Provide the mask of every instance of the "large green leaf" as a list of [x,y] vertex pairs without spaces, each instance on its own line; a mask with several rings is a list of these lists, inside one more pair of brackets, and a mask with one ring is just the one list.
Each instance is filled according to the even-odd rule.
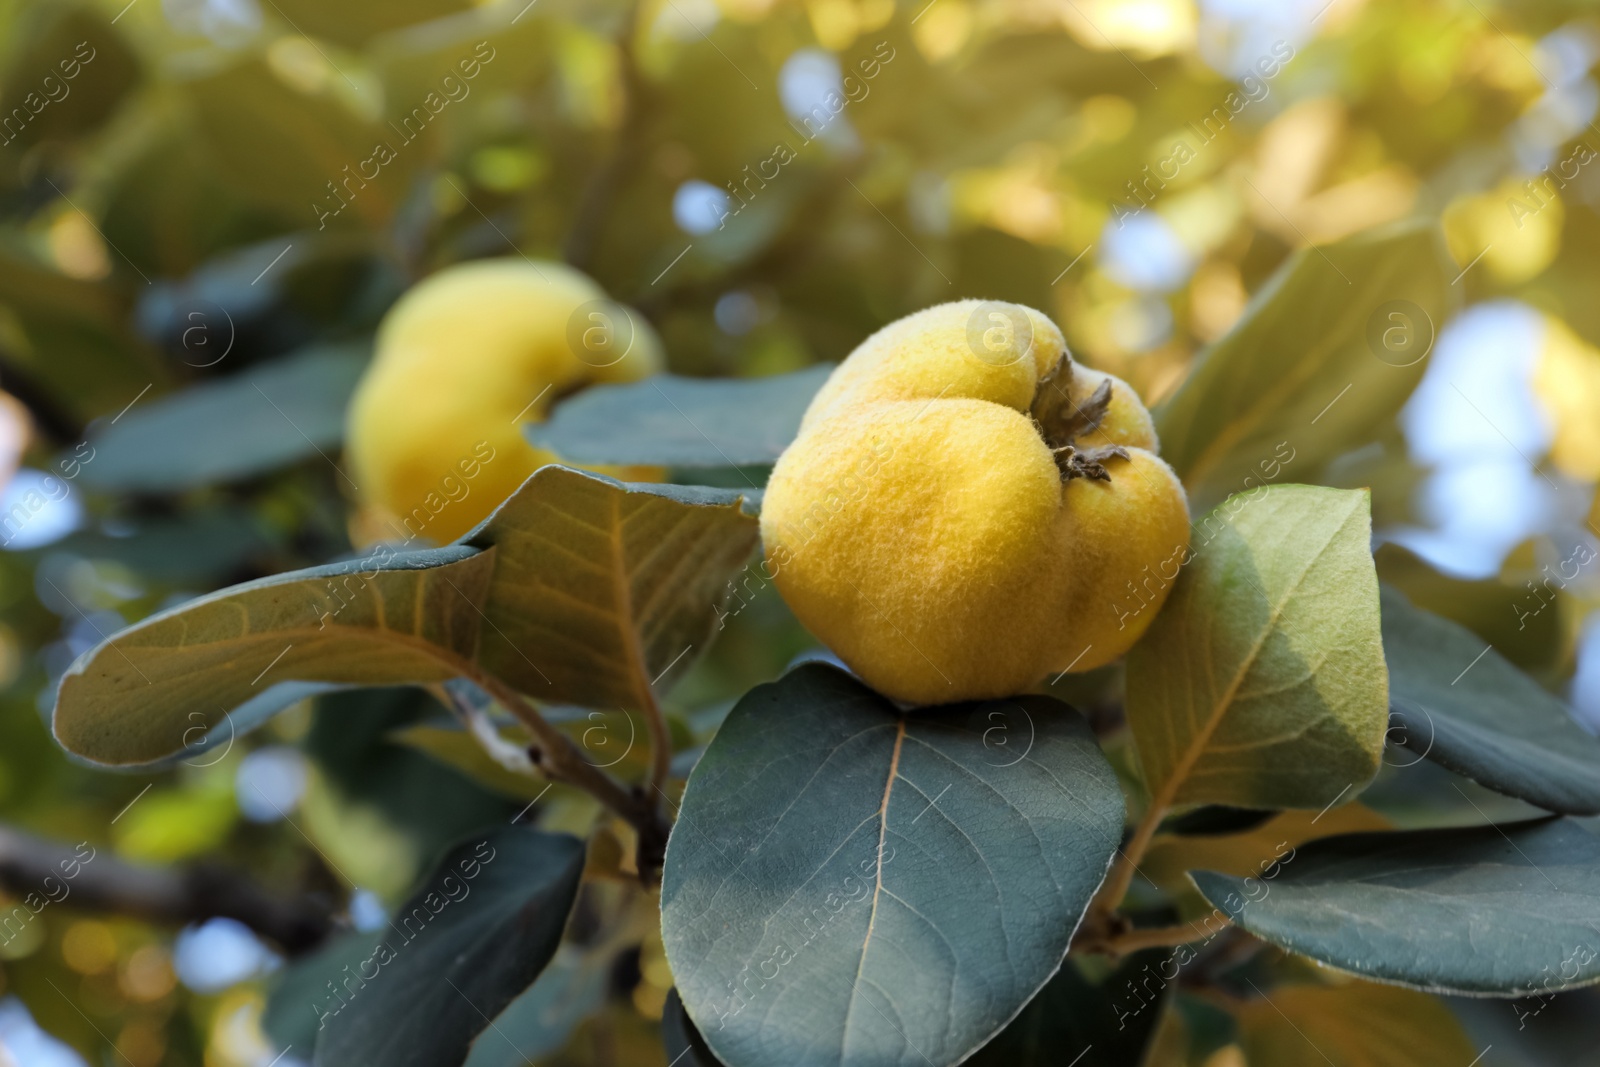
[[742,510],[740,494],[693,487],[624,483],[557,465],[540,469],[465,541],[479,547],[497,546],[499,560],[486,605],[481,660],[485,667],[541,701],[605,708],[648,706],[650,688],[669,672],[680,672],[703,651],[718,627],[716,607],[725,598],[729,580],[747,561],[758,537],[756,519]]
[[79,657],[61,680],[54,717],[54,735],[67,751],[102,764],[146,763],[183,751],[216,723],[280,683],[305,682],[380,685],[444,681],[459,674],[475,652],[495,553],[452,545],[443,549],[389,555],[382,563],[361,559],[264,578],[192,600],[128,627]]
[[340,995],[321,998],[322,1024],[313,1062],[320,1067],[393,1067],[397,1064],[460,1065],[466,1061],[472,1041],[517,996],[534,982],[556,951],[581,878],[585,846],[575,838],[506,825],[460,844],[449,852],[419,890],[396,913],[371,955],[351,969],[355,977],[336,984]]
[[1040,696],[905,712],[834,667],[812,663],[751,692],[734,708],[692,773],[667,851],[662,890],[663,939],[681,997],[707,1043],[729,1067],[957,1063],[999,1031],[1053,975],[1121,837],[1122,793],[1084,720],[1065,704]]
[[1464,627],[1412,606],[1403,595],[1386,586],[1382,592],[1383,633],[1391,680],[1391,739],[1489,788],[1559,813],[1600,814],[1600,741],[1579,727],[1566,705],[1513,666]]
[[711,468],[774,463],[797,433],[804,411],[833,368],[825,364],[789,374],[753,379],[696,379],[663,374],[636,383],[590,387],[558,406],[548,422],[531,424],[524,431],[534,444],[577,462],[601,464],[654,464],[692,468]]
[[1498,826],[1341,835],[1302,845],[1269,882],[1198,871],[1192,877],[1202,893],[1237,925],[1278,946],[1362,976],[1432,991],[1509,997],[1548,993],[1600,981],[1600,837],[1571,819],[1552,818]]
[[[93,458],[82,466],[82,482],[94,488],[121,491],[178,491],[250,477],[296,461],[319,456],[330,465],[343,435],[345,407],[366,362],[365,346],[317,346],[268,365],[248,368],[231,376],[133,406],[91,438]],[[334,476],[348,489],[343,470]]]
[[1345,795],[1353,796],[1378,770],[1387,720],[1387,678],[1380,635],[1378,586],[1369,549],[1370,515],[1367,492],[1281,485],[1234,496],[1195,524],[1190,561],[1181,571],[1169,600],[1127,662],[1127,712],[1149,789],[1159,807],[1187,801],[1261,808],[1322,807]]
[[1205,508],[1230,493],[1275,479],[1284,466],[1291,478],[1308,479],[1329,460],[1367,441],[1398,412],[1425,370],[1425,354],[1450,305],[1449,262],[1436,226],[1418,224],[1357,236],[1328,247],[1299,249],[1261,289],[1231,331],[1201,355],[1179,390],[1155,413],[1164,457],[1183,479],[1197,505]]

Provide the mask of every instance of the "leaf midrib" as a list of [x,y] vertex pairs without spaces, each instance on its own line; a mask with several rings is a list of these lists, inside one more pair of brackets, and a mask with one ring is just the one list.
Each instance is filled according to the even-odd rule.
[[906,719],[902,716],[896,719],[896,734],[884,790],[879,810],[880,828],[875,867],[875,881],[868,925],[864,938],[855,978],[852,983],[845,1016],[841,1030],[841,1064],[846,1059],[851,1017],[863,977],[865,963],[872,940],[878,908],[883,886],[883,851],[886,843],[887,815],[894,782],[898,776],[898,766],[906,734]]
[[1196,732],[1161,787],[1152,797],[1152,806],[1164,809],[1171,805],[1230,708],[1240,686],[1258,659],[1267,639],[1275,630],[1283,612],[1294,595],[1359,509],[1352,506],[1315,553],[1311,554],[1306,565],[1281,596],[1278,602],[1270,605],[1269,617],[1220,698],[1216,701],[1200,730]]
[[1328,340],[1312,347],[1306,358],[1299,361],[1299,369],[1283,376],[1237,418],[1229,421],[1190,464],[1184,482],[1190,489],[1201,483],[1226,453],[1262,421],[1264,412],[1278,408],[1281,397],[1292,393],[1325,367],[1328,357],[1347,343],[1352,318],[1358,318],[1360,313],[1353,301],[1339,318],[1339,328],[1324,335]]

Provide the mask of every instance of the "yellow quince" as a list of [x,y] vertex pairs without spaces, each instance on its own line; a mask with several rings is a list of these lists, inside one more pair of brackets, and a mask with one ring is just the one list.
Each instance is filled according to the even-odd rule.
[[[661,369],[661,344],[643,317],[609,300],[594,280],[564,264],[505,257],[450,266],[415,285],[389,310],[378,329],[375,355],[350,401],[346,454],[365,509],[353,532],[359,541],[424,539],[442,545],[471,530],[541,465],[559,461],[556,455],[528,444],[522,434],[523,423],[543,420],[552,402],[590,383],[633,381]],[[655,477],[654,468],[596,468],[631,481]]]
[[894,699],[922,704],[1007,696],[1029,688],[1052,672],[1088,670],[1120,658],[1152,623],[1188,550],[1189,521],[1182,483],[1160,458],[1151,416],[1126,382],[1072,362],[1059,329],[1044,314],[1020,305],[969,300],[935,306],[896,321],[859,344],[812,400],[797,438],[778,460],[765,493],[761,521],[768,571],[796,616],[866,682]]

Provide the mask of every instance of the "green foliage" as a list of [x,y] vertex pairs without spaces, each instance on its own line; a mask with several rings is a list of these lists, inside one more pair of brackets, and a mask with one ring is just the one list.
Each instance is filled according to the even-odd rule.
[[747,380],[707,380],[660,375],[643,382],[589,389],[559,406],[550,421],[530,425],[526,432],[530,442],[577,462],[607,464],[658,464],[689,468],[732,467],[774,463],[796,434],[806,406],[833,368],[823,365],[794,373]]
[[[1593,76],[1563,63],[1592,37],[1592,14],[1567,5],[1336,4],[1293,32],[1292,58],[1170,177],[1172,145],[1246,87],[1218,73],[1218,51],[1246,28],[1210,4],[1109,2],[1049,16],[990,0],[662,3],[276,0],[265,5],[18,0],[0,8],[0,386],[28,412],[26,450],[0,459],[51,473],[83,512],[82,529],[35,551],[0,553],[0,796],[5,822],[149,863],[221,865],[349,921],[357,887],[429,923],[371,978],[350,978],[397,929],[342,935],[273,976],[210,997],[170,983],[169,931],[100,910],[141,912],[83,882],[0,945],[0,989],[92,1062],[230,1067],[288,1056],[321,1064],[750,1067],[828,1064],[1430,1067],[1580,1062],[1593,1048],[1598,849],[1600,746],[1564,700],[1594,583],[1570,548],[1600,531],[1594,164],[1564,175],[1592,132],[1560,125]],[[1125,378],[1149,402],[1196,519],[1190,547],[1132,582],[1173,592],[1125,663],[1039,685],[1040,692],[962,708],[898,708],[832,667],[789,662],[815,647],[754,555],[760,486],[830,367],[874,330],[905,313],[965,296],[1025,301],[1060,322],[1076,359]],[[456,545],[355,557],[344,409],[386,308],[410,285],[449,263],[502,255],[569,260],[661,334],[672,374],[563,395],[527,438],[576,464],[629,465],[641,485],[548,466]],[[1534,367],[1553,446],[1517,444],[1560,513],[1485,575],[1446,574],[1391,539],[1431,521],[1398,419],[1459,305],[1499,299],[1581,339],[1566,364]],[[778,82],[802,48],[831,56],[854,81],[828,136],[805,137]],[[267,744],[306,756],[305,796],[281,824],[245,817],[243,760]],[[1164,227],[1194,270],[1168,286],[1130,282],[1111,247],[1130,225]],[[458,839],[496,849],[461,900],[430,908],[460,850],[407,894],[434,855]],[[691,178],[730,192],[729,215],[704,234],[681,228],[673,198]],[[6,909],[36,890],[0,855]],[[1471,488],[1488,507],[1522,506],[1488,474]],[[1499,1021],[1490,1038],[1463,1035],[1453,1014]],[[1433,992],[1497,997],[1475,1016]],[[265,1046],[249,1044],[263,985]]]
[[[335,992],[320,1000],[323,1028],[316,1041],[315,1065],[388,1065],[410,1056],[418,1062],[463,1062],[473,1039],[538,976],[555,953],[583,871],[584,846],[574,838],[508,826],[452,848],[416,893],[397,910],[392,926],[363,961],[338,973]],[[441,982],[453,992],[449,999],[437,994]]]
[[[263,366],[260,370],[206,384],[133,408],[90,438],[95,457],[83,465],[84,483],[96,489],[129,492],[169,492],[220,484],[259,475],[307,458],[326,457],[343,439],[344,408],[367,360],[366,346],[318,346]],[[283,433],[285,422],[295,433]]]
[[[381,565],[357,560],[264,579],[206,596],[153,616],[88,651],[63,678],[53,723],[56,738],[71,753],[104,764],[137,764],[161,759],[179,752],[262,691],[260,684],[273,671],[273,682],[304,681],[378,685],[444,681],[462,672],[477,648],[482,599],[491,579],[495,554],[456,545],[450,548],[393,555]],[[240,664],[260,666],[250,677]]]
[[[1600,840],[1592,830],[1568,818],[1492,826],[1349,835],[1322,839],[1299,848],[1269,882],[1197,871],[1193,876],[1201,891],[1234,922],[1265,940],[1347,972],[1428,991],[1509,997],[1550,994],[1600,980],[1600,935],[1592,925],[1600,883]],[[1492,931],[1492,948],[1479,944],[1479,931]]]
[[1483,785],[1556,812],[1583,815],[1600,814],[1600,742],[1576,724],[1569,708],[1460,626],[1411,606],[1400,593],[1385,587],[1382,596],[1385,652],[1390,666],[1392,715],[1391,739]]
[[1062,704],[1036,697],[906,713],[831,666],[806,665],[746,696],[730,714],[689,778],[661,887],[663,936],[680,994],[706,1041],[727,1063],[862,1064],[893,1062],[918,1053],[945,1064],[964,1058],[1015,1016],[1053,973],[1120,837],[1121,793],[1082,719]]
[[1175,802],[1216,803],[1262,808],[1326,806],[1366,785],[1378,769],[1387,718],[1387,679],[1379,632],[1378,587],[1369,550],[1368,494],[1300,486],[1275,486],[1232,497],[1197,522],[1187,561],[1168,602],[1129,659],[1127,710],[1148,787],[1162,809]]
[[1437,331],[1451,305],[1448,261],[1436,227],[1407,226],[1391,234],[1363,235],[1337,245],[1299,250],[1263,286],[1229,334],[1199,356],[1181,388],[1155,413],[1164,456],[1182,478],[1199,508],[1230,494],[1274,479],[1283,443],[1291,446],[1295,480],[1307,479],[1336,457],[1370,441],[1394,417],[1420,379]]
[[484,602],[481,659],[486,669],[540,700],[600,707],[649,705],[651,688],[666,672],[683,669],[716,629],[715,606],[722,600],[728,580],[746,561],[757,539],[755,519],[741,508],[741,494],[682,486],[624,485],[552,465],[541,469],[464,542],[497,553],[496,575]]

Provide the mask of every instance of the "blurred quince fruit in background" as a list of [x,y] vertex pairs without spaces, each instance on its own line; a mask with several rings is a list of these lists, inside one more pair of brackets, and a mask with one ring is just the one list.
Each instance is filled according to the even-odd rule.
[[[560,458],[525,441],[521,426],[544,418],[552,403],[589,384],[634,381],[662,369],[661,342],[641,315],[611,300],[591,278],[562,263],[509,258],[469,262],[447,268],[414,285],[388,312],[378,330],[375,354],[350,403],[346,452],[363,507],[352,524],[353,540],[448,543],[473,528],[539,467]],[[659,477],[655,468],[597,468],[628,481]]]
[[761,522],[769,572],[796,616],[868,683],[893,698],[920,703],[1001,697],[1027,689],[1051,672],[1090,669],[1120,658],[1153,622],[1188,551],[1189,521],[1182,483],[1160,457],[1150,416],[1132,389],[1120,379],[1073,364],[1057,326],[1041,313],[1019,305],[971,300],[935,306],[892,323],[864,341],[833,374],[807,410],[799,436],[778,461],[765,494]]

